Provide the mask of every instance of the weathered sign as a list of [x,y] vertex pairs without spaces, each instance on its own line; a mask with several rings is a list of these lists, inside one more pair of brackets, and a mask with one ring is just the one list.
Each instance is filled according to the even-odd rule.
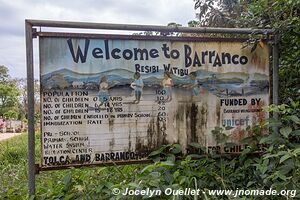
[[[243,48],[242,42],[223,42],[219,41],[199,42],[163,40],[156,41],[130,38],[124,39],[98,39],[79,36],[75,38],[61,37],[40,37],[40,59],[42,114],[42,167],[48,167],[81,164],[94,164],[110,162],[144,160],[149,153],[164,144],[175,143],[181,144],[183,148],[183,153],[187,153],[189,144],[193,142],[200,143],[209,149],[216,148],[224,152],[239,152],[243,148],[240,144],[240,140],[246,136],[244,130],[248,126],[253,126],[268,116],[262,111],[262,107],[269,104],[269,46],[265,43],[260,42],[252,53],[250,47]],[[236,146],[222,149],[212,133],[215,127],[221,127],[228,138],[226,142],[236,143]]]

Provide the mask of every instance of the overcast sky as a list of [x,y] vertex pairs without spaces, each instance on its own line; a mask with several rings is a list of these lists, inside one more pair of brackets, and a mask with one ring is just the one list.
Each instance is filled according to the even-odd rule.
[[[61,0],[57,1],[41,0],[0,0],[0,15],[1,21],[0,42],[1,46],[0,51],[0,64],[9,67],[11,77],[26,77],[25,43],[24,20],[29,19],[57,20],[68,21],[98,22],[101,23],[121,23],[136,24],[159,25],[166,25],[170,22],[175,22],[186,26],[189,21],[195,19],[194,0],[84,0]],[[35,59],[35,77],[39,77],[39,73],[37,63],[37,59]],[[35,42],[34,54],[38,55],[37,43]]]

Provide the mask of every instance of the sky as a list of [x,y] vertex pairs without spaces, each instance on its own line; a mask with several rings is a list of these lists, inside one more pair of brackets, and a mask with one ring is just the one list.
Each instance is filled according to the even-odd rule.
[[[68,21],[107,23],[142,24],[149,25],[166,25],[171,22],[175,22],[186,26],[189,21],[195,19],[194,0],[103,0],[61,0],[57,1],[41,0],[0,0],[0,19],[1,23],[0,32],[0,65],[4,65],[9,68],[10,75],[14,78],[26,78],[26,62],[25,39],[25,19],[51,20]],[[37,39],[34,39],[34,60],[35,77],[39,78],[38,53],[38,44]]]

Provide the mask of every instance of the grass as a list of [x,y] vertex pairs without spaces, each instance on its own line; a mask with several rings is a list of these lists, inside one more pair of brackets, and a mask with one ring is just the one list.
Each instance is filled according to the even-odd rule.
[[[132,165],[130,166],[121,166],[89,168],[85,168],[42,172],[36,176],[36,199],[107,199],[111,197],[111,188],[116,184],[129,182],[135,178],[137,170],[139,170],[144,166],[140,165]],[[29,199],[28,194],[27,175],[28,171],[27,152],[28,152],[27,143],[28,138],[27,134],[23,134],[0,142],[0,171],[1,175],[0,182],[0,199]],[[36,163],[40,163],[40,135],[36,133]]]
[[0,171],[1,175],[0,184],[0,198],[19,199],[25,195],[26,195],[27,187],[27,134],[23,134],[10,139],[8,139],[0,142]]

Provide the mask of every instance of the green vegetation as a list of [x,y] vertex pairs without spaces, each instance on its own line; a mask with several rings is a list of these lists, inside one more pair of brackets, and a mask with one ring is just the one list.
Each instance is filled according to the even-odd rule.
[[[72,199],[76,198],[83,199],[102,199],[111,196],[111,188],[117,183],[121,183],[124,179],[125,175],[128,180],[134,179],[136,173],[144,166],[127,166],[111,167],[93,168],[75,169],[56,171],[41,172],[37,177],[37,199]],[[1,173],[0,186],[0,199],[28,199],[27,173],[28,169],[27,164],[27,134],[22,134],[22,135],[0,142],[0,169]],[[39,163],[40,153],[40,138],[39,134],[36,134],[36,162]]]
[[8,70],[5,66],[0,66],[0,117],[4,117],[9,119],[18,117],[18,107],[19,103],[18,99],[20,95],[20,92],[15,81],[11,79],[10,79],[9,75]]
[[23,134],[23,135],[16,137],[12,139],[5,140],[0,142],[0,169],[1,173],[0,186],[0,198],[3,199],[6,197],[9,197],[9,199],[16,199],[21,197],[25,195],[26,197],[27,187],[27,162],[27,135]]
[[[18,119],[23,121],[27,121],[27,79],[22,78],[20,79],[10,77],[8,68],[6,66],[0,65],[0,118],[9,119]],[[36,122],[39,118],[40,109],[39,92],[40,89],[38,80],[34,80],[34,86],[35,96],[34,94],[35,102],[34,106],[36,115]]]
[[[149,188],[163,191],[167,188],[180,189],[191,188],[200,189],[204,191],[215,189],[261,189],[268,190],[272,188],[278,191],[285,190],[298,190],[297,194],[293,193],[289,196],[242,196],[238,199],[290,199],[295,196],[300,199],[300,162],[299,158],[300,150],[300,103],[292,101],[289,105],[285,104],[278,106],[270,106],[268,111],[277,112],[281,116],[280,120],[271,119],[259,125],[252,130],[248,130],[251,136],[243,140],[246,143],[251,145],[243,151],[241,155],[233,158],[212,153],[204,157],[199,154],[192,154],[181,160],[176,160],[176,156],[182,151],[180,145],[170,145],[164,146],[150,155],[155,162],[153,164],[145,165],[118,166],[42,172],[37,176],[37,199],[124,199],[124,195],[114,196],[111,191],[116,188],[124,192],[126,188],[133,189],[144,189]],[[1,172],[0,187],[0,199],[22,199],[26,197],[27,193],[27,134],[9,140],[0,142],[0,168]],[[207,193],[196,196],[156,196],[151,199],[234,199],[233,195],[211,196]],[[274,132],[268,135],[261,135],[265,130],[275,126],[279,128],[279,133]],[[37,163],[40,156],[40,136],[36,135],[36,145]],[[259,150],[258,145],[262,146],[265,153],[258,156],[251,153]],[[222,138],[222,131],[219,127],[213,132],[217,138]],[[191,144],[200,154],[203,148],[198,144]],[[131,199],[141,199],[140,195]]]

